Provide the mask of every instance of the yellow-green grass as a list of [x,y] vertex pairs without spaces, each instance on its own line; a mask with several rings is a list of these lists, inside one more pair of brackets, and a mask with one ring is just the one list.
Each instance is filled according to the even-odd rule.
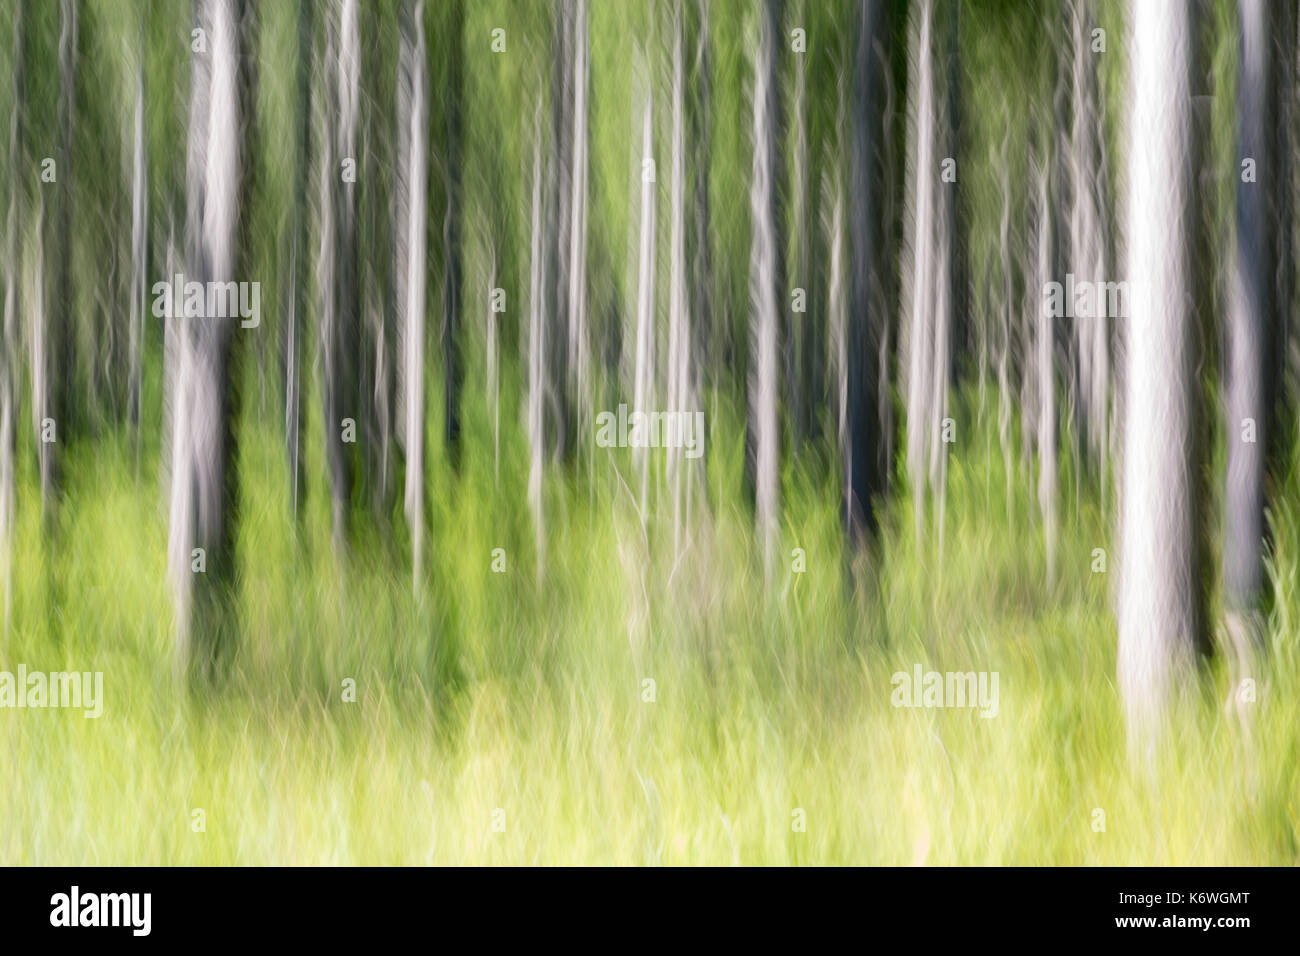
[[[68,449],[65,496],[52,532],[42,530],[31,470],[23,475],[11,614],[0,667],[104,672],[104,716],[91,720],[69,710],[0,710],[0,862],[8,864],[689,864],[1295,864],[1300,843],[1294,509],[1280,513],[1270,647],[1245,724],[1224,710],[1229,678],[1218,663],[1182,695],[1165,751],[1150,770],[1129,767],[1116,686],[1110,574],[1093,574],[1093,548],[1113,549],[1093,491],[1076,492],[1067,466],[1057,582],[1047,587],[1043,538],[1016,454],[1010,501],[996,441],[953,446],[941,558],[933,506],[919,546],[905,489],[895,489],[879,545],[846,573],[833,480],[809,479],[816,467],[787,469],[781,558],[766,582],[739,489],[739,422],[710,429],[707,509],[697,510],[693,541],[675,557],[666,507],[651,508],[644,527],[631,497],[633,460],[619,451],[558,470],[547,483],[547,566],[538,577],[519,437],[505,439],[499,483],[480,421],[473,424],[459,478],[433,442],[429,570],[416,597],[397,511],[385,531],[358,508],[349,554],[331,551],[325,488],[311,482],[295,540],[279,438],[250,417],[242,436],[238,595],[241,639],[216,678],[198,685],[177,679],[165,563],[166,526],[152,448],[137,479],[130,440],[112,435]],[[891,707],[891,675],[914,669],[999,673],[998,712]],[[506,572],[492,573],[492,549],[505,549]],[[792,549],[804,549],[807,571],[793,572]],[[356,703],[344,701],[347,678],[356,681]]]

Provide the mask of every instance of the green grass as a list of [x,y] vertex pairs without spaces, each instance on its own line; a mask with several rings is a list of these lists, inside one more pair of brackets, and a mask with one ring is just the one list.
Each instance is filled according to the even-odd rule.
[[[494,482],[490,448],[473,422],[463,474],[454,478],[433,442],[431,567],[419,600],[413,593],[400,530],[388,535],[361,519],[348,557],[331,553],[323,488],[309,486],[300,543],[294,546],[279,439],[249,417],[243,438],[239,602],[242,636],[222,676],[200,688],[176,680],[164,567],[166,531],[151,448],[140,480],[124,436],[69,448],[68,483],[53,546],[43,540],[31,474],[22,479],[12,615],[0,668],[103,670],[106,702],[98,721],[65,710],[0,710],[0,862],[11,864],[619,863],[624,864],[1296,864],[1300,841],[1300,714],[1296,702],[1295,512],[1287,506],[1272,568],[1282,596],[1273,614],[1272,652],[1246,732],[1223,712],[1228,680],[1218,664],[1182,696],[1179,726],[1155,774],[1129,770],[1114,678],[1115,637],[1107,576],[1090,573],[1092,547],[1110,547],[1095,501],[1082,494],[1078,516],[1067,473],[1058,581],[1049,593],[1025,475],[1015,474],[1009,502],[999,453],[985,461],[983,438],[953,449],[942,564],[932,527],[918,548],[908,499],[896,494],[878,556],[861,561],[849,596],[831,485],[794,468],[787,475],[783,549],[805,548],[808,571],[794,575],[787,560],[765,585],[740,499],[715,493],[738,485],[739,428],[709,428],[710,506],[676,571],[662,520],[642,526],[614,472],[630,473],[630,459],[598,459],[594,481],[552,478],[548,491],[549,560],[539,585],[523,488]],[[925,669],[999,672],[1000,713],[891,708],[891,674],[920,663]],[[524,474],[519,436],[503,432],[502,476]],[[507,573],[491,573],[491,548],[507,549]],[[343,702],[343,679],[356,679],[357,702]],[[643,680],[655,680],[655,702],[643,702]],[[191,827],[195,807],[207,814],[203,833]],[[504,809],[505,832],[493,832],[494,809]],[[805,811],[806,831],[791,828],[796,807]],[[1105,832],[1094,831],[1094,807],[1105,811]]]

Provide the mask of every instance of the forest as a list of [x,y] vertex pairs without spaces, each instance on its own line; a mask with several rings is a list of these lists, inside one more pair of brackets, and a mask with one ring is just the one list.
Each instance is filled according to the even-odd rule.
[[1300,267],[1300,9],[1289,0],[9,0],[0,5],[0,807],[0,863],[52,865],[612,864],[627,865],[1294,865],[1300,862],[1300,339],[1296,282]]

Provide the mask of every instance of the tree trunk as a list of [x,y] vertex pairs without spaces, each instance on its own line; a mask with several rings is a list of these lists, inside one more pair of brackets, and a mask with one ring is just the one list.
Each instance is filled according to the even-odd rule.
[[777,191],[779,126],[776,68],[780,20],[776,0],[769,0],[761,8],[758,42],[754,65],[753,111],[753,160],[750,193],[752,228],[749,285],[751,305],[749,391],[749,433],[751,437],[756,525],[767,573],[772,573],[778,532],[780,440],[777,394],[779,388],[778,333],[782,268],[778,240]]
[[1271,363],[1278,347],[1273,299],[1275,272],[1274,228],[1270,211],[1280,179],[1274,146],[1271,17],[1265,0],[1239,0],[1240,38],[1237,85],[1237,162],[1254,165],[1253,175],[1239,166],[1236,171],[1236,238],[1230,281],[1225,378],[1227,417],[1227,463],[1224,510],[1224,591],[1234,638],[1249,636],[1251,644],[1260,637],[1250,615],[1256,608],[1263,577],[1264,489],[1267,449],[1273,435]]
[[[237,497],[233,431],[237,417],[237,371],[232,344],[238,318],[206,316],[179,321],[172,374],[173,427],[168,562],[175,603],[179,662],[206,668],[233,624],[226,601],[227,590],[234,580],[234,533],[230,515]],[[241,262],[240,208],[247,186],[248,144],[242,140],[251,127],[251,109],[255,99],[248,65],[256,59],[241,48],[245,28],[242,3],[232,0],[201,0],[196,9],[196,26],[206,34],[207,54],[195,53],[192,62],[187,174],[186,281],[203,283],[236,281]]]
[[311,156],[313,0],[299,0],[298,15],[297,107],[298,111],[295,148],[297,164],[293,174],[293,207],[290,214],[290,243],[288,277],[291,287],[288,297],[288,313],[282,325],[282,367],[284,383],[284,421],[290,480],[290,504],[295,520],[301,516],[300,502],[304,473],[301,450],[302,398],[302,341],[307,309],[309,226],[307,211],[307,193]]
[[323,297],[320,312],[320,339],[325,442],[331,484],[333,540],[337,551],[345,547],[354,472],[353,454],[345,438],[349,422],[354,435],[358,416],[355,376],[359,296],[356,278],[356,175],[344,175],[348,165],[355,173],[360,47],[357,0],[342,0],[337,5],[337,22],[330,22],[323,78],[325,84],[323,137],[330,138],[330,148],[322,150],[321,179],[321,261],[318,272]]
[[462,250],[461,245],[461,183],[463,175],[461,153],[462,121],[462,102],[464,94],[464,0],[451,0],[447,57],[448,81],[444,93],[447,194],[443,229],[444,251],[443,316],[442,340],[444,357],[445,436],[452,463],[458,466],[460,458],[460,394],[463,378],[459,332],[461,301]]
[[874,498],[882,493],[888,466],[886,421],[877,405],[883,371],[877,358],[880,343],[888,334],[884,303],[878,292],[883,283],[880,265],[883,255],[883,196],[880,158],[885,147],[882,98],[883,66],[877,55],[877,44],[884,43],[882,0],[857,0],[848,156],[850,265],[847,308],[842,319],[843,356],[841,360],[844,413],[843,479],[845,528],[855,540],[877,529]]
[[1161,720],[1180,673],[1192,664],[1194,649],[1205,644],[1197,594],[1200,587],[1196,511],[1196,470],[1202,468],[1195,419],[1197,303],[1191,294],[1195,280],[1195,236],[1201,226],[1197,202],[1195,131],[1191,82],[1197,42],[1190,0],[1136,0],[1131,5],[1130,62],[1132,66],[1127,211],[1128,242],[1126,275],[1134,279],[1130,291],[1125,382],[1118,613],[1118,674],[1132,754],[1150,754],[1158,738]]
[[[0,648],[9,634],[13,568],[12,550],[16,497],[16,434],[21,366],[19,324],[22,305],[19,291],[21,262],[20,231],[23,190],[15,184],[7,192],[5,228],[4,293],[2,324],[0,328],[0,579],[4,592],[4,615],[3,630],[0,634]],[[13,13],[13,64],[11,109],[8,134],[8,170],[17,170],[23,161],[22,114],[25,109],[23,66],[24,0],[17,0]]]
[[425,458],[424,454],[424,377],[426,298],[427,165],[428,161],[426,45],[423,24],[423,2],[416,2],[413,14],[404,20],[399,52],[398,83],[398,164],[395,190],[398,215],[396,248],[398,296],[399,407],[400,435],[405,455],[404,511],[411,536],[413,585],[417,588],[423,572]]

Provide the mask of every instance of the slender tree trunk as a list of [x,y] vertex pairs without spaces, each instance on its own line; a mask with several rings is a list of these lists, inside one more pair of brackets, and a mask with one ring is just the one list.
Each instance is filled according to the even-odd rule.
[[772,573],[777,542],[779,499],[780,434],[777,395],[779,387],[778,356],[778,333],[782,268],[778,246],[777,197],[779,127],[777,69],[778,30],[781,22],[776,0],[767,0],[762,9],[754,68],[753,111],[753,160],[750,191],[752,231],[749,281],[751,308],[749,391],[749,431],[752,438],[756,527],[767,573]]
[[1204,643],[1196,593],[1200,587],[1196,517],[1197,447],[1194,417],[1196,304],[1189,292],[1194,286],[1194,235],[1200,226],[1196,202],[1194,122],[1191,81],[1197,41],[1190,0],[1135,0],[1130,7],[1131,94],[1127,218],[1127,276],[1142,279],[1132,284],[1127,334],[1123,446],[1118,605],[1118,676],[1133,755],[1149,755],[1157,739],[1160,722],[1180,673],[1191,665],[1194,649]]
[[[179,662],[206,667],[232,622],[227,619],[226,590],[235,580],[233,527],[229,519],[235,500],[234,427],[237,416],[236,366],[232,342],[238,318],[206,316],[179,321],[172,376],[173,426],[168,563],[175,604]],[[245,197],[248,145],[243,139],[251,125],[252,86],[242,42],[245,29],[242,3],[232,0],[201,0],[196,8],[196,26],[206,34],[207,54],[196,53],[192,59],[187,185],[186,280],[204,283],[235,281],[241,264],[240,206]],[[204,640],[195,639],[201,628]]]
[[460,323],[462,260],[461,236],[462,197],[462,103],[464,95],[464,0],[451,0],[447,58],[448,80],[444,93],[445,131],[446,207],[443,228],[444,251],[443,312],[442,342],[444,358],[445,436],[452,462],[458,466],[460,458],[460,394],[463,376],[459,327]]
[[572,145],[571,202],[569,231],[568,348],[567,365],[575,403],[576,429],[575,442],[580,442],[591,423],[589,419],[590,334],[588,326],[587,303],[588,182],[589,170],[588,98],[589,72],[588,0],[576,0],[576,12],[572,23],[573,63]]
[[293,174],[293,205],[290,224],[289,279],[288,313],[282,325],[282,360],[284,384],[284,422],[290,481],[290,503],[295,520],[301,516],[301,493],[304,475],[301,450],[303,333],[307,311],[307,290],[309,279],[309,223],[307,213],[307,192],[311,160],[312,72],[313,18],[314,0],[299,0],[297,23],[298,29],[297,94],[298,124],[295,130],[297,164]]
[[1244,663],[1262,637],[1257,612],[1263,580],[1263,544],[1265,536],[1265,478],[1270,444],[1274,442],[1275,356],[1281,351],[1280,316],[1274,306],[1276,275],[1276,223],[1273,211],[1282,182],[1275,128],[1276,78],[1273,69],[1274,6],[1261,0],[1240,0],[1238,5],[1240,34],[1237,85],[1237,126],[1236,227],[1229,288],[1225,381],[1227,460],[1224,513],[1223,574],[1228,629],[1239,663]]
[[688,101],[693,171],[693,232],[688,237],[688,261],[691,266],[691,310],[694,338],[692,349],[702,381],[712,368],[713,320],[713,280],[711,221],[711,197],[709,183],[712,136],[712,107],[710,17],[710,0],[697,0],[697,34],[693,59],[694,95]]
[[527,402],[526,413],[530,455],[528,498],[534,518],[538,581],[543,578],[546,560],[545,514],[542,493],[543,472],[545,457],[545,407],[548,384],[547,345],[546,250],[544,231],[543,169],[541,107],[539,102],[534,119],[529,259],[529,311],[527,335]]
[[134,429],[137,468],[140,456],[145,324],[145,313],[147,298],[148,232],[148,177],[144,127],[145,121],[145,74],[144,21],[142,13],[137,35],[136,64],[137,71],[132,139],[132,239],[129,348],[130,376],[128,395],[128,418]]
[[921,539],[927,491],[938,493],[942,528],[942,495],[946,470],[946,453],[941,432],[946,407],[950,368],[950,339],[955,298],[953,281],[956,183],[944,177],[946,160],[953,159],[950,113],[935,77],[935,12],[933,0],[924,0],[916,17],[913,38],[916,65],[911,106],[914,144],[910,158],[912,193],[909,222],[912,234],[908,300],[904,312],[907,323],[907,463],[913,498],[916,539]]
[[[388,531],[393,505],[396,417],[396,294],[394,283],[395,242],[393,181],[397,161],[392,147],[397,118],[396,110],[389,112],[374,106],[390,95],[384,75],[391,66],[380,44],[362,40],[360,103],[368,105],[359,111],[359,165],[355,246],[358,263],[358,319],[356,327],[360,354],[354,403],[358,421],[365,421],[359,456],[371,511],[383,535]],[[386,10],[363,4],[359,32],[363,38],[388,31],[390,24]]]
[[[1035,354],[1037,393],[1037,434],[1038,470],[1037,497],[1044,528],[1048,586],[1054,584],[1058,527],[1058,426],[1055,363],[1055,319],[1044,298],[1037,299],[1035,330]],[[1037,289],[1046,289],[1048,283],[1054,281],[1055,218],[1052,197],[1052,147],[1047,145],[1038,174],[1036,215],[1037,265]]]
[[[685,185],[685,134],[684,45],[681,0],[676,1],[673,18],[670,219],[670,275],[667,374],[667,407],[670,412],[690,413],[694,406],[691,320],[686,259]],[[671,445],[667,451],[668,477],[673,504],[674,554],[680,553],[687,485],[684,481],[681,449]]]
[[[0,637],[0,652],[4,649],[11,621],[14,522],[16,513],[16,422],[18,414],[18,390],[21,367],[19,321],[22,305],[20,294],[21,247],[19,242],[23,191],[15,181],[7,191],[5,222],[4,298],[0,329],[0,584],[4,590],[4,622]],[[23,164],[22,117],[25,108],[23,42],[25,0],[16,0],[13,12],[13,64],[11,109],[8,133],[8,168],[11,176]]]
[[396,251],[397,257],[399,360],[399,405],[400,435],[405,454],[404,510],[411,536],[413,585],[418,589],[423,571],[424,511],[424,372],[426,308],[427,152],[427,100],[426,49],[423,25],[423,2],[416,2],[413,13],[403,21],[398,70],[398,165],[396,191],[398,215]]
[[547,314],[551,327],[546,334],[549,389],[547,442],[553,458],[560,460],[567,456],[573,445],[573,427],[567,364],[569,345],[571,248],[570,237],[573,226],[573,174],[574,146],[572,113],[574,109],[574,0],[555,0],[552,30],[551,117],[551,155],[547,168],[549,201],[547,205],[547,268],[546,277]]
[[[1010,129],[1009,123],[1000,148],[1000,171],[1001,213],[999,223],[999,238],[1001,285],[1002,292],[998,302],[999,326],[997,371],[999,395],[998,400],[998,430],[1004,470],[1006,505],[1008,524],[1013,519],[1012,494],[1013,469],[1011,435],[1011,374],[1014,345],[1013,338],[1015,326],[1011,317],[1015,308],[1014,265],[1010,252],[1011,230],[1011,194],[1009,160]],[[1004,119],[1006,114],[1004,102]]]
[[323,98],[324,118],[323,134],[331,139],[330,149],[322,149],[321,182],[321,261],[317,270],[323,296],[320,313],[320,339],[325,442],[331,487],[333,539],[336,551],[345,548],[354,469],[352,453],[346,440],[349,423],[354,434],[357,420],[355,374],[359,298],[356,278],[356,143],[360,49],[357,0],[341,0],[337,4],[337,21],[329,24],[325,69],[322,73],[329,94]]
[[[882,493],[888,467],[886,422],[878,405],[882,384],[878,379],[887,371],[876,360],[881,341],[888,338],[888,321],[880,294],[883,245],[882,212],[885,206],[880,158],[884,150],[882,88],[885,70],[877,53],[877,44],[884,42],[882,0],[859,0],[855,6],[855,35],[848,154],[849,254],[848,303],[842,308],[842,378],[844,450],[843,473],[845,528],[855,540],[877,528],[873,498]],[[834,225],[841,202],[837,197],[832,220],[833,247],[839,240],[839,227]],[[832,303],[839,298],[832,288]]]
[[[43,512],[48,524],[52,519],[59,483],[59,447],[68,439],[71,426],[67,396],[75,364],[73,350],[75,319],[72,308],[71,229],[76,74],[78,41],[78,9],[73,0],[60,0],[58,132],[55,154],[56,186],[53,191],[52,239],[50,243],[52,315],[46,315],[43,308],[33,313],[33,356],[32,365],[33,401]],[[36,281],[44,284],[43,274]]]
[[[1070,262],[1075,281],[1106,282],[1106,241],[1103,212],[1105,200],[1105,154],[1102,118],[1097,91],[1097,55],[1091,49],[1091,32],[1095,24],[1090,0],[1073,0],[1072,35],[1073,48],[1072,77],[1074,104],[1071,132],[1071,178],[1073,189],[1070,224]],[[1074,340],[1077,358],[1081,436],[1103,491],[1106,485],[1110,375],[1109,324],[1119,318],[1106,315],[1101,300],[1095,313],[1074,318]]]
[[[784,333],[784,389],[787,400],[792,456],[797,456],[810,432],[810,410],[813,398],[805,372],[808,353],[811,349],[813,311],[809,309],[812,291],[809,279],[809,245],[811,232],[809,222],[810,165],[808,142],[808,76],[806,52],[794,52],[791,57],[794,73],[793,104],[789,114],[790,133],[793,137],[789,186],[791,197],[788,224],[792,251],[783,311],[786,321]],[[807,24],[806,9],[801,0],[794,15],[794,24]],[[793,296],[795,288],[803,290],[803,311],[794,311]]]
[[[643,116],[640,173],[640,199],[635,340],[634,344],[633,409],[645,413],[652,410],[654,401],[655,340],[656,228],[655,178],[653,132],[653,95],[647,90]],[[633,448],[633,459],[638,473],[641,510],[645,512],[648,492],[648,473],[645,448]]]

